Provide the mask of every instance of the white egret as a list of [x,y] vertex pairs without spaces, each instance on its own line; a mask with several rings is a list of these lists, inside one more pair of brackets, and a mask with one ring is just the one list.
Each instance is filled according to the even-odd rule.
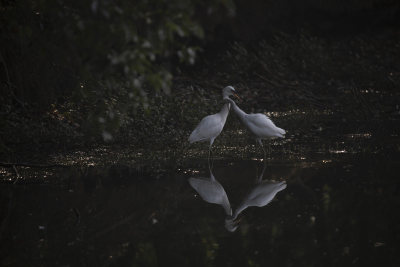
[[[275,125],[269,117],[262,113],[248,114],[241,110],[233,100],[228,97],[223,99],[231,104],[234,111],[241,121],[245,126],[251,133],[255,138],[257,143],[261,146],[264,152],[264,160],[265,158],[265,150],[262,143],[262,139],[283,138],[285,134],[285,130],[280,128]],[[230,87],[234,90],[231,86],[227,86]]]
[[230,107],[230,103],[225,100],[231,95],[237,96],[235,93],[235,89],[230,86],[226,86],[222,91],[223,96],[223,100],[226,102],[219,113],[218,113],[204,117],[201,121],[193,131],[188,139],[190,143],[196,142],[209,141],[209,153],[208,158],[210,159],[212,145],[215,139],[222,131],[229,113]]
[[247,196],[243,200],[239,206],[236,209],[233,216],[228,216],[225,221],[225,225],[226,229],[232,232],[236,230],[238,226],[238,221],[235,221],[240,213],[249,207],[254,206],[258,207],[262,207],[268,204],[273,200],[277,193],[285,189],[287,185],[285,181],[277,182],[269,180],[262,180],[263,175],[267,165],[264,165],[264,168],[256,184]]
[[204,201],[211,203],[221,205],[224,209],[227,216],[232,216],[232,210],[226,193],[223,187],[215,178],[210,169],[210,178],[197,177],[193,177],[189,178],[189,182],[191,186],[195,189]]

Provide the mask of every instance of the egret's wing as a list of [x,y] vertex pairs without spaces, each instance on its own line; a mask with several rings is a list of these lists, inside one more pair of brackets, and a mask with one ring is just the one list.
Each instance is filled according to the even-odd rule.
[[286,187],[286,183],[285,181],[279,182],[272,182],[267,180],[262,182],[255,187],[253,189],[246,198],[245,203],[246,201],[248,206],[256,206],[261,207],[266,205],[270,203],[276,195],[279,192],[285,189]]
[[284,190],[286,187],[286,181],[279,182],[263,181],[263,182],[255,186],[252,190],[244,199],[235,211],[234,214],[234,219],[242,212],[247,208],[253,206],[262,207],[269,204],[274,198],[278,192]]
[[218,114],[215,114],[204,117],[191,134],[189,138],[190,143],[191,142],[202,141],[210,139],[210,138],[218,136],[222,130],[223,126],[222,121],[220,117]]
[[229,201],[226,193],[223,187],[217,180],[213,179],[199,177],[195,178],[196,177],[192,177],[188,180],[192,188],[196,190],[203,200],[210,203],[221,205],[224,209],[227,215],[231,215],[231,209]]
[[278,133],[278,134],[283,136],[286,132],[282,129],[278,127],[274,124],[270,118],[263,114],[259,113],[255,114],[247,114],[246,119],[248,121],[249,125],[251,125],[254,127],[262,129],[269,129],[274,132]]
[[258,113],[256,114],[247,114],[246,118],[248,122],[253,124],[254,125],[261,128],[268,127],[276,127],[274,123],[270,120],[270,118],[263,114]]

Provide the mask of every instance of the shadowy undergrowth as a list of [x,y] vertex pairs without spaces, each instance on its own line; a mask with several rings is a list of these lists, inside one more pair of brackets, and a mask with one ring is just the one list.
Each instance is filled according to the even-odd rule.
[[[188,146],[187,137],[201,119],[205,116],[219,111],[222,106],[221,89],[225,86],[234,85],[243,99],[239,104],[246,112],[266,112],[274,117],[273,112],[277,111],[290,113],[296,110],[307,111],[309,115],[314,111],[331,111],[348,119],[364,119],[383,118],[388,115],[398,114],[398,85],[400,81],[399,51],[400,45],[399,39],[395,32],[388,32],[356,36],[351,38],[333,39],[314,37],[304,33],[291,35],[281,34],[248,47],[234,42],[227,51],[212,59],[208,58],[191,70],[175,75],[171,95],[153,92],[148,94],[148,106],[137,106],[120,114],[113,114],[112,107],[121,105],[130,100],[115,93],[104,96],[104,100],[110,108],[105,114],[110,122],[114,116],[119,118],[119,130],[112,134],[102,129],[102,135],[96,134],[100,131],[96,129],[91,133],[84,130],[91,103],[84,105],[77,105],[71,102],[55,105],[44,116],[35,114],[33,106],[15,108],[12,101],[3,98],[5,104],[1,108],[1,126],[0,132],[1,158],[8,160],[16,160],[31,154],[44,155],[55,150],[66,151],[70,149],[90,147],[103,143],[124,145],[137,149],[182,151]],[[227,126],[227,130],[234,130],[241,126],[235,121],[232,126]],[[105,118],[98,116],[100,128]]]

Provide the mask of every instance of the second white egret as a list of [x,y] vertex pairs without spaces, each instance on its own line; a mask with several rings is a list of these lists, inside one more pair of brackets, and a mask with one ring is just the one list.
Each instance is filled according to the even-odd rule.
[[255,138],[257,142],[262,148],[264,152],[264,160],[265,158],[265,150],[263,146],[262,141],[264,139],[280,138],[284,138],[285,134],[285,130],[276,126],[269,117],[262,113],[248,114],[241,110],[233,100],[228,97],[223,99],[231,104],[234,111],[240,120]]

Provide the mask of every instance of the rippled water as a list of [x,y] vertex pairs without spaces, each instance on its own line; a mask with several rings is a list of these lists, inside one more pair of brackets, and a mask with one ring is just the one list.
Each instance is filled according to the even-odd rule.
[[[400,216],[400,164],[397,120],[388,120],[383,126],[366,121],[348,122],[336,117],[333,121],[325,117],[311,122],[310,127],[298,126],[297,130],[290,130],[286,139],[273,141],[263,174],[262,151],[245,138],[240,139],[241,133],[229,132],[216,143],[211,177],[207,160],[200,155],[206,155],[206,145],[203,153],[188,157],[175,169],[155,172],[152,168],[157,162],[148,162],[146,168],[138,169],[134,165],[126,164],[99,167],[94,164],[86,168],[69,168],[56,171],[56,183],[23,184],[1,184],[1,262],[2,266],[389,266],[399,266]],[[286,129],[297,119],[288,115],[288,119],[282,121]],[[223,140],[235,140],[234,135],[240,140],[233,144]]]

